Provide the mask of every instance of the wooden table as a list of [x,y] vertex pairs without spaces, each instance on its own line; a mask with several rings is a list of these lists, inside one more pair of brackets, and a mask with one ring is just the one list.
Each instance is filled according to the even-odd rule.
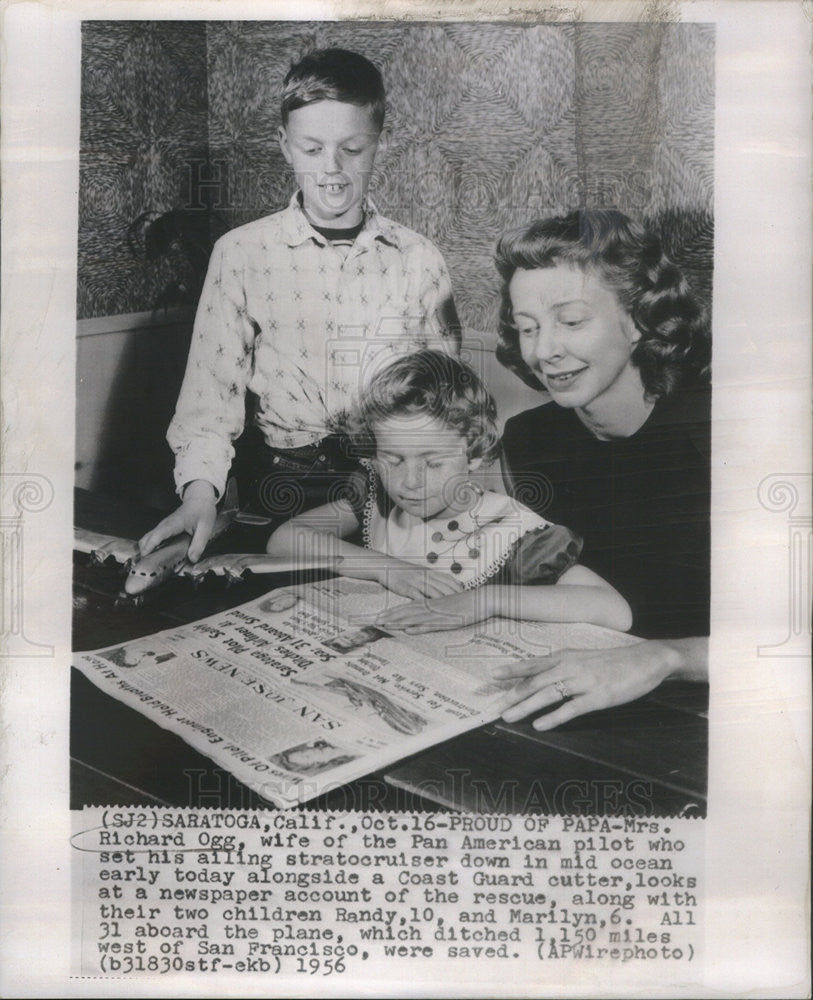
[[[648,696],[630,704],[581,717],[551,732],[537,733],[529,723],[486,725],[333,791],[303,806],[312,809],[411,810],[460,809],[477,812],[560,813],[591,815],[703,815],[705,811],[707,755],[706,685],[667,683]],[[160,805],[227,808],[271,808],[270,804],[180,739],[100,690],[76,670],[72,671],[71,744],[71,808],[87,805]],[[114,564],[90,565],[86,555],[75,555],[74,649],[90,649],[121,642],[205,617],[292,582],[290,577],[256,577],[228,587],[222,579],[207,579],[196,589],[190,579],[177,578],[148,593],[143,605],[117,601],[123,574]],[[77,491],[74,522],[89,530],[135,538],[157,521],[161,514]],[[223,552],[261,550],[263,531],[237,526],[217,541]],[[296,578],[298,583],[314,578],[313,574]]]

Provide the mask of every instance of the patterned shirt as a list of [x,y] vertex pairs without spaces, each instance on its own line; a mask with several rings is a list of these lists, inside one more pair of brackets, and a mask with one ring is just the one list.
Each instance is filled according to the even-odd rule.
[[362,230],[351,247],[335,246],[311,227],[296,194],[287,209],[230,231],[215,244],[199,305],[184,380],[167,439],[176,456],[175,479],[179,491],[193,479],[208,480],[222,496],[234,451],[232,443],[244,427],[246,390],[257,398],[256,422],[270,447],[293,448],[315,443],[330,432],[333,419],[356,401],[373,373],[396,357],[431,345],[457,354],[460,334],[448,273],[440,252],[428,239],[382,216],[369,204]]

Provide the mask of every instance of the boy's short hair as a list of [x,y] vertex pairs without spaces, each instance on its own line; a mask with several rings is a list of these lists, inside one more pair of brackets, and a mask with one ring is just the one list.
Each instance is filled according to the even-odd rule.
[[426,349],[397,359],[372,378],[355,412],[348,418],[345,429],[357,453],[367,456],[375,454],[375,423],[393,416],[419,414],[431,417],[461,434],[467,442],[467,457],[470,461],[478,458],[487,463],[496,458],[499,448],[499,435],[496,423],[497,412],[495,402],[476,373],[467,365],[444,352]]
[[324,100],[333,100],[369,108],[378,129],[383,129],[386,97],[382,76],[374,64],[358,53],[340,48],[328,48],[312,51],[291,67],[284,80],[281,98],[282,124],[287,124],[289,114],[296,109]]

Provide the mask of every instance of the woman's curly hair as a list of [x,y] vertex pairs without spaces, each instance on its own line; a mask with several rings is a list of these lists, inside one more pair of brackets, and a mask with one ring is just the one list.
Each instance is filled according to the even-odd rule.
[[710,341],[707,322],[681,271],[665,256],[659,237],[619,211],[606,209],[576,210],[564,216],[539,220],[503,236],[497,247],[496,265],[502,279],[498,360],[532,387],[542,389],[542,384],[521,357],[517,331],[513,326],[509,284],[515,271],[554,267],[563,263],[596,275],[615,293],[622,308],[629,314],[641,336],[630,358],[639,371],[648,399],[666,397],[682,384],[709,377]]
[[486,463],[494,460],[498,454],[499,438],[496,423],[496,404],[476,373],[463,362],[440,351],[426,349],[399,358],[373,376],[357,407],[342,420],[341,433],[348,438],[355,454],[371,458],[375,453],[375,423],[393,416],[420,414],[436,419],[445,426],[458,431],[467,442],[467,456],[470,461],[479,458]]

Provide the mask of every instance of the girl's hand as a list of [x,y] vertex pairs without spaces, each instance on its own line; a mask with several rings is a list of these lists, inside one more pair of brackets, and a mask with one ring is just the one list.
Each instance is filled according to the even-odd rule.
[[418,634],[436,631],[455,629],[481,621],[492,616],[492,612],[485,587],[424,601],[418,601],[390,609],[377,616],[373,623],[387,629],[402,630],[408,634]]
[[138,541],[141,556],[146,556],[167,540],[185,532],[192,536],[187,556],[190,562],[196,562],[202,554],[211,536],[217,514],[214,487],[208,481],[196,480],[188,484],[184,492],[182,505],[165,518],[154,528]]
[[673,673],[674,655],[663,642],[648,640],[636,644],[608,649],[588,650],[563,649],[547,657],[534,657],[492,669],[493,677],[500,679],[519,679],[519,683],[505,697],[500,705],[503,720],[511,724],[533,712],[559,704],[557,709],[534,720],[533,727],[538,730],[548,730],[585,713],[629,702],[651,691]]
[[413,599],[441,597],[459,592],[463,585],[447,574],[437,571],[424,568],[380,553],[365,551],[357,558],[347,555],[343,559],[340,571],[342,575],[375,581],[392,592]]

